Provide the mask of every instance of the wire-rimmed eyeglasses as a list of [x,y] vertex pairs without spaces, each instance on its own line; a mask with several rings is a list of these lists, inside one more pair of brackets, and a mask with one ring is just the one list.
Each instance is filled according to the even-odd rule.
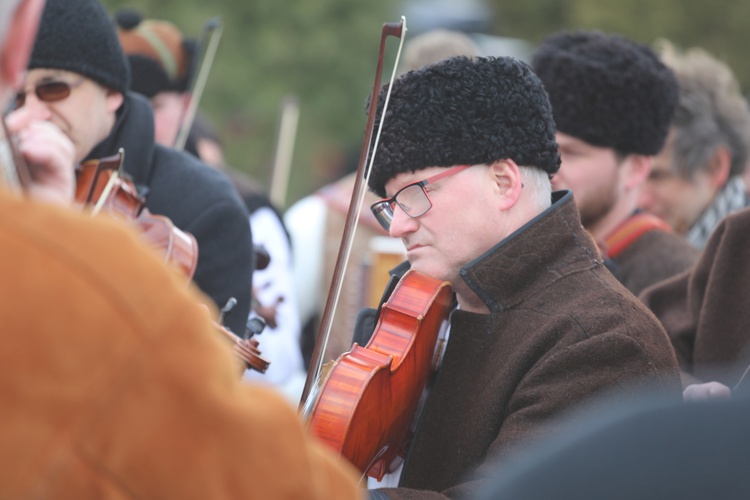
[[396,203],[410,218],[416,218],[421,216],[431,209],[432,205],[431,201],[427,192],[425,186],[469,168],[472,165],[459,165],[426,179],[409,184],[400,189],[393,197],[381,200],[371,205],[371,209],[376,219],[386,231],[390,231],[390,227],[394,216],[394,211]]

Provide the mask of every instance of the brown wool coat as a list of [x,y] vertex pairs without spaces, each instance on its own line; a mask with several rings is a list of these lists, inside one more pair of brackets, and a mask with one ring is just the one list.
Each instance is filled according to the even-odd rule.
[[396,499],[469,498],[496,469],[495,460],[512,458],[511,451],[554,429],[559,416],[593,398],[611,391],[634,391],[640,384],[670,392],[677,402],[681,397],[677,363],[665,332],[650,312],[604,268],[594,242],[583,229],[571,194],[556,193],[557,201],[552,207],[462,270],[463,278],[491,309],[489,316],[458,311],[452,315],[450,337],[445,355],[417,429],[413,444],[405,463],[399,488],[380,491]]
[[700,252],[689,244],[681,237],[673,233],[660,230],[653,230],[645,233],[632,243],[613,259],[609,265],[612,272],[628,290],[637,295],[649,286],[675,275],[691,267],[698,259]]
[[690,376],[686,378],[686,383],[696,382],[692,377],[701,381],[717,380],[732,388],[750,361],[750,302],[748,298],[748,288],[750,284],[750,209],[745,209],[728,216],[716,227],[705,248],[701,258],[693,268],[645,290],[640,297],[661,321],[668,333],[674,346],[681,369]]
[[0,396],[0,499],[215,499],[238,498],[289,499],[362,499],[355,471],[312,441],[287,401],[264,389],[241,384],[238,363],[212,326],[208,312],[199,302],[197,288],[184,286],[184,277],[168,268],[117,222],[31,204],[0,191],[0,274],[0,318],[2,333]]

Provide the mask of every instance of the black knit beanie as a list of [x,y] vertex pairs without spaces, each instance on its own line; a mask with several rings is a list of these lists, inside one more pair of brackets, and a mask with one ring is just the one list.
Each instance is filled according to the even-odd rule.
[[621,36],[594,32],[575,31],[553,34],[545,39],[533,55],[531,65],[544,84],[551,101],[557,129],[561,132],[576,137],[596,146],[611,148],[622,154],[636,154],[653,155],[661,151],[678,98],[678,85],[674,75],[647,46],[636,43]]
[[125,93],[129,87],[130,77],[128,65],[118,40],[113,22],[105,9],[98,0],[47,0],[30,60],[28,69],[43,68],[65,70],[75,72],[85,76],[104,86]]
[[[380,196],[385,196],[385,183],[400,173],[413,172],[430,167],[449,167],[461,164],[488,164],[498,160],[511,159],[521,166],[537,167],[550,174],[556,173],[560,165],[550,104],[540,81],[525,63],[510,57],[471,58],[458,56],[407,73],[395,80],[369,183],[370,189]],[[380,121],[387,88],[383,86],[380,92],[375,132]]]
[[197,47],[195,40],[184,37],[178,28],[171,22],[159,20],[144,20],[141,14],[133,9],[122,9],[115,14],[118,36],[129,63],[132,77],[131,89],[150,98],[159,93],[168,91],[187,92],[193,71]]

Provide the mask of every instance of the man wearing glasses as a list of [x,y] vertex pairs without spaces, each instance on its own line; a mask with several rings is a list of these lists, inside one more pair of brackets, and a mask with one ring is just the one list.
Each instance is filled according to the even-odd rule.
[[154,116],[146,100],[128,91],[130,76],[127,62],[118,40],[113,23],[98,0],[49,0],[46,4],[24,82],[16,98],[16,106],[26,112],[35,120],[48,121],[58,126],[74,144],[76,163],[111,156],[124,149],[124,169],[146,197],[146,206],[152,213],[166,216],[179,228],[194,235],[198,243],[199,255],[193,280],[221,309],[232,296],[238,303],[227,317],[226,324],[234,333],[243,334],[250,307],[253,254],[247,211],[227,179],[220,173],[201,164],[194,157],[154,144]]
[[508,459],[519,447],[554,430],[558,418],[567,411],[593,402],[591,398],[608,392],[641,386],[664,390],[673,401],[680,401],[680,382],[674,354],[663,329],[643,305],[614,278],[601,261],[595,243],[582,227],[572,192],[551,193],[550,178],[560,166],[551,107],[541,83],[526,64],[511,58],[453,58],[406,74],[394,83],[387,112],[383,118],[384,89],[379,98],[378,120],[383,126],[368,186],[383,199],[371,207],[385,229],[403,241],[411,270],[451,282],[458,307],[451,313],[449,339],[416,426],[416,430],[399,477],[387,479],[398,486],[370,490],[373,498],[437,498],[435,491],[449,497],[470,497],[499,459]]

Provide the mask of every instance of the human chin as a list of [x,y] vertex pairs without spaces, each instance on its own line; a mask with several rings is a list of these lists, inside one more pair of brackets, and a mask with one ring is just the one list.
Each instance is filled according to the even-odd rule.
[[429,269],[429,261],[426,259],[424,257],[419,250],[411,250],[407,252],[407,259],[410,264],[410,268],[415,271],[426,275],[426,269]]
[[447,280],[447,277],[442,266],[433,259],[429,259],[422,256],[409,256],[408,259],[410,263],[410,269],[419,273],[441,280]]

